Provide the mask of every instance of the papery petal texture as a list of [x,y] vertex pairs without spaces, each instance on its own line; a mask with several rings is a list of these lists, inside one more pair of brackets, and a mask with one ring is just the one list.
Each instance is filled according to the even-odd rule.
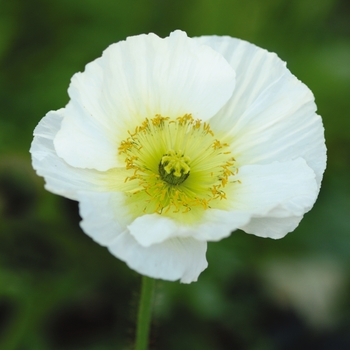
[[324,138],[324,130],[321,118],[316,113],[316,107],[312,92],[287,69],[285,63],[276,55],[243,40],[227,37],[205,36],[196,39],[202,43],[207,44],[224,56],[236,72],[236,88],[231,98],[221,111],[211,120],[211,125],[221,130],[227,130],[227,137],[233,139],[232,146],[235,150],[235,155],[241,164],[267,164],[274,161],[284,161],[302,157],[315,172],[317,182],[319,187],[326,164],[326,150]]
[[30,150],[32,157],[32,163],[34,168],[40,176],[44,176],[46,183],[45,188],[52,192],[66,197],[70,199],[77,200],[77,193],[80,191],[104,191],[105,187],[103,179],[105,175],[95,170],[81,169],[70,166],[62,159],[58,156],[54,147],[53,141],[57,133],[60,129],[63,118],[64,109],[49,112],[41,121],[34,130],[34,138]]
[[237,229],[262,237],[281,238],[295,229],[317,199],[326,162],[326,150],[322,120],[317,114],[313,93],[287,69],[285,64],[278,56],[245,41],[228,37],[208,36],[189,38],[183,31],[176,31],[163,39],[154,34],[134,36],[108,47],[100,57],[87,65],[85,71],[74,75],[68,90],[70,100],[65,108],[50,112],[42,119],[34,131],[34,139],[30,150],[34,169],[44,178],[49,191],[78,201],[83,231],[134,270],[150,277],[185,283],[195,282],[207,265],[206,256],[207,242],[221,240]]
[[[190,237],[175,237],[171,239],[167,239],[160,243],[147,246],[140,245],[129,232],[127,226],[132,220],[126,209],[123,196],[119,193],[99,193],[87,192],[79,195],[80,211],[82,218],[81,226],[86,233],[98,243],[107,247],[113,255],[124,261],[133,269],[141,273],[151,277],[172,280],[180,279],[184,283],[189,283],[197,280],[200,273],[207,267],[206,255],[207,243],[198,241]],[[149,235],[150,226],[146,226],[140,229],[140,234]],[[155,224],[162,225],[155,220]]]
[[127,136],[127,131],[132,130],[145,119],[159,114],[174,118],[190,112],[194,116],[206,120],[216,113],[231,96],[235,83],[235,72],[224,58],[215,51],[188,38],[184,32],[176,31],[164,40],[153,34],[136,36],[112,45],[104,52],[102,57],[87,65],[85,72],[74,75],[69,88],[70,102],[66,108],[65,118],[59,132],[54,141],[58,155],[72,166],[102,170],[107,170],[119,165],[116,151],[121,140]]
[[[245,41],[228,37],[208,36],[197,38],[199,42],[209,45],[223,55],[236,71],[236,88],[231,98],[221,111],[211,119],[212,127],[219,130],[226,128],[226,139],[232,140],[231,145],[235,152],[235,157],[239,166],[251,164],[269,164],[275,161],[283,162],[301,157],[314,172],[317,185],[317,189],[313,194],[313,200],[306,212],[311,208],[317,197],[326,163],[326,150],[322,120],[316,113],[316,107],[312,92],[287,69],[285,63],[275,55]],[[265,237],[279,238],[291,231],[298,225],[291,226],[289,217],[285,219],[285,229],[283,225],[283,219],[277,219],[267,214],[260,223],[260,218],[254,217],[255,229],[246,232]],[[266,227],[267,217],[270,224],[279,228],[278,234],[273,230],[259,233],[258,226]],[[242,229],[249,227],[245,225]],[[272,224],[276,220],[276,225]]]
[[183,283],[189,283],[197,281],[199,275],[208,266],[205,255],[207,248],[207,243],[196,240],[192,238],[183,238],[177,237],[149,247],[144,247],[137,243],[131,235],[125,232],[118,237],[114,243],[109,246],[110,252],[127,263],[129,267],[141,273],[150,277],[163,279],[172,281],[179,280]]

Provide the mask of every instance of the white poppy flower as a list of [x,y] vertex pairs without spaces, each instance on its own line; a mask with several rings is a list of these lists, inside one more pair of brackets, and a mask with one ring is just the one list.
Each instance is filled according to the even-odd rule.
[[316,108],[312,92],[291,73],[277,56],[247,42],[229,37],[209,36],[189,39],[185,32],[175,31],[163,40],[154,34],[134,36],[108,47],[101,57],[87,65],[85,71],[74,75],[68,91],[71,100],[64,109],[49,112],[35,129],[31,151],[34,169],[46,179],[46,190],[79,201],[82,230],[133,269],[147,276],[190,283],[207,267],[206,254],[207,242],[220,240],[238,228],[261,237],[280,238],[296,228],[305,213],[311,209],[317,197],[326,162],[326,151],[321,118],[315,112]]

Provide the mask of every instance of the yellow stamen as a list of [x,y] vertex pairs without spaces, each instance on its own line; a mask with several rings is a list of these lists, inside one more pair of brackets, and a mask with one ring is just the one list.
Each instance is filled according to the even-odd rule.
[[193,118],[191,114],[186,114],[175,119],[158,115],[150,119],[146,119],[132,132],[128,131],[128,137],[122,141],[118,149],[119,155],[125,158],[125,170],[129,173],[123,178],[123,183],[128,184],[124,191],[127,195],[127,204],[136,216],[145,213],[154,213],[179,218],[183,221],[196,221],[204,211],[210,208],[223,208],[223,201],[228,198],[227,192],[236,181],[229,180],[238,172],[228,143],[221,142],[218,138],[214,138],[214,133],[209,124]]

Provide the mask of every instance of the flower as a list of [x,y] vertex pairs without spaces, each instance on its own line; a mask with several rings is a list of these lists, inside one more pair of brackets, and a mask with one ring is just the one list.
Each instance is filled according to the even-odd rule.
[[326,152],[322,122],[316,111],[313,93],[293,75],[276,55],[247,42],[229,37],[207,36],[189,38],[183,31],[176,31],[163,39],[153,34],[130,37],[107,48],[101,57],[87,65],[85,71],[73,75],[68,92],[71,99],[65,108],[49,112],[36,127],[31,150],[33,165],[39,175],[45,178],[47,190],[79,202],[82,229],[99,244],[108,247],[109,251],[139,273],[152,277],[189,283],[196,280],[207,265],[206,257],[207,241],[219,241],[237,229],[262,237],[280,238],[296,228],[305,213],[311,209],[317,197],[326,162]]

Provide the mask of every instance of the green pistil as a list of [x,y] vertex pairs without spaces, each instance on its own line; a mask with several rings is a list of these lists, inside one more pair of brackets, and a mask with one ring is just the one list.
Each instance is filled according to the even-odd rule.
[[187,179],[190,174],[190,167],[189,165],[190,159],[182,154],[182,151],[178,151],[169,150],[162,158],[159,164],[159,173],[162,179],[163,180],[172,185],[178,185],[182,183]]

